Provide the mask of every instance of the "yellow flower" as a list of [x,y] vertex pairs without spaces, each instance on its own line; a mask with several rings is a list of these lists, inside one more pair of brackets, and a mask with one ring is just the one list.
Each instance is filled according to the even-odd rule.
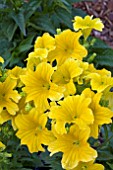
[[89,63],[87,62],[79,61],[79,67],[83,70],[81,74],[78,76],[74,78],[74,82],[77,82],[79,84],[83,84],[85,79],[86,79],[88,73]]
[[18,114],[26,114],[33,108],[33,104],[31,103],[25,103],[25,99],[27,98],[23,97],[19,100],[18,104],[18,108],[19,108],[17,112],[16,111],[16,115],[13,115],[9,114],[7,110],[5,108],[0,114],[0,124],[4,124],[2,123],[9,121],[7,120],[11,120],[12,126],[14,130],[17,130],[17,127],[15,123],[15,119]]
[[[94,159],[93,161],[85,162],[80,162],[77,167],[76,167],[73,169],[70,170],[104,170],[104,166],[100,164],[96,163],[94,163]],[[71,169],[66,169],[69,170]]]
[[63,152],[63,156],[61,161],[63,169],[71,169],[75,168],[78,164],[79,162],[84,161],[82,162],[87,162],[92,160],[97,157],[97,151],[90,147],[89,143],[87,141],[89,137],[90,133],[90,130],[88,129],[84,129],[84,130],[79,128],[78,126],[73,125],[70,127],[70,131],[66,134],[61,135],[57,135],[57,139],[53,142],[51,142],[48,146],[48,150],[51,152],[50,155],[51,156],[56,153],[59,152]]
[[16,87],[16,82],[8,77],[3,83],[1,81],[0,84],[0,114],[5,107],[6,109],[9,113],[9,114],[14,115],[15,115],[18,110],[18,107],[16,103],[19,101],[20,97],[20,96],[16,90],[12,90]]
[[113,90],[112,92],[113,88],[113,85],[110,86],[103,91],[102,99],[106,101],[108,101],[108,108],[113,111]]
[[35,42],[34,49],[41,48],[45,48],[49,51],[53,50],[55,47],[55,41],[53,37],[48,34],[50,33],[44,33],[42,37],[39,36],[39,38],[38,36]]
[[0,56],[0,62],[3,63],[4,63],[4,59]]
[[0,151],[4,150],[6,147],[0,140]]
[[55,40],[51,35],[50,37],[49,33],[44,33],[41,38],[40,36],[36,38],[38,39],[35,40],[34,48],[34,51],[39,49],[40,51],[40,49],[45,50],[46,50],[47,53],[55,48]]
[[91,73],[93,74],[89,74],[89,78],[91,78],[91,79],[90,83],[91,81],[91,86],[92,90],[95,90],[100,93],[101,92],[102,92],[108,87],[111,85],[113,85],[113,78],[105,75],[97,74],[99,73],[93,73],[95,74]]
[[44,147],[43,149],[42,144],[49,145],[47,144],[53,140],[52,133],[51,131],[47,130],[46,126],[45,128],[47,121],[47,114],[42,113],[40,112],[35,108],[34,108],[27,114],[18,114],[15,119],[15,123],[18,129],[17,134],[16,132],[17,137],[21,139],[21,144],[24,145],[24,144],[28,146],[29,151],[32,152],[44,151]]
[[60,65],[64,63],[66,59],[71,58],[82,60],[84,56],[85,57],[87,55],[87,51],[84,46],[83,46],[79,43],[79,39],[82,34],[80,33],[82,32],[76,32],[78,33],[72,32],[72,31],[68,29],[69,30],[66,30],[62,32],[58,35],[55,35],[56,46],[55,50],[51,51],[49,54],[48,59],[52,60],[52,62],[55,58],[57,60],[57,64]]
[[20,87],[23,85],[20,79],[20,75],[24,75],[26,71],[27,70],[23,68],[18,66],[15,66],[13,69],[9,70],[8,70],[7,74],[10,78],[11,76],[11,79],[13,79],[17,82],[17,86]]
[[62,64],[62,65],[58,67],[56,71],[53,73],[52,77],[52,81],[57,84],[65,87],[66,89],[64,93],[64,96],[72,95],[75,94],[76,90],[75,83],[74,85],[73,79],[81,74],[83,70],[81,67],[80,69],[79,62],[78,60],[70,59],[72,58],[68,59]]
[[85,38],[86,40],[87,38],[90,34],[93,28],[94,29],[99,31],[103,31],[101,30],[105,27],[104,26],[101,20],[98,18],[93,19],[93,16],[88,16],[88,15],[84,17],[86,18],[79,17],[81,16],[76,16],[74,19],[73,28],[74,26],[75,31],[78,31],[80,28]]
[[6,111],[8,110],[2,110],[2,112],[0,114],[0,124],[4,124],[2,123],[9,121],[7,120],[11,120],[12,116],[13,115],[11,115]]
[[[41,59],[39,55],[37,55],[37,52],[33,52],[35,51],[31,52],[30,52],[27,59],[26,58],[27,62],[27,68],[33,70],[34,71],[39,63],[41,63]],[[43,52],[43,54],[44,54],[44,53]],[[42,55],[41,56],[42,58]]]
[[88,88],[86,89],[82,92],[82,95],[84,95],[84,97],[90,97],[92,100],[89,106],[90,107],[92,111],[94,116],[94,120],[93,124],[90,125],[91,133],[90,135],[95,138],[98,138],[99,130],[99,126],[100,126],[104,124],[108,124],[112,122],[111,118],[113,117],[113,113],[110,109],[106,107],[102,107],[99,103],[102,96],[102,93],[96,93],[96,94]]
[[51,107],[51,112],[49,113],[49,117],[53,119],[55,119],[56,122],[55,127],[57,132],[61,134],[66,133],[67,133],[66,128],[66,123],[71,124],[71,123],[76,124],[82,129],[86,128],[87,126],[93,123],[94,119],[92,111],[89,107],[89,105],[91,101],[91,99],[89,98],[84,97],[84,96],[77,95],[75,96],[70,96],[66,97],[63,101],[58,102],[59,104],[60,105]]
[[21,79],[25,85],[25,87],[23,89],[24,93],[25,91],[27,95],[26,100],[27,102],[32,101],[34,101],[36,107],[37,106],[40,110],[44,111],[48,109],[49,109],[49,104],[47,100],[48,99],[50,99],[52,101],[57,101],[61,99],[64,95],[63,96],[64,89],[65,91],[64,87],[61,87],[57,85],[56,84],[51,82],[51,77],[54,71],[54,70],[50,64],[43,62],[37,66],[36,71],[28,70],[26,74],[27,75],[21,76]]

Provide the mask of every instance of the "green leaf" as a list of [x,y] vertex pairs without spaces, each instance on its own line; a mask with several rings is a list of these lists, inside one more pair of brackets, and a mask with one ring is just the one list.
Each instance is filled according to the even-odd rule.
[[65,5],[69,6],[71,4],[66,0],[61,0]]
[[109,165],[109,167],[113,170],[113,164],[112,164],[108,162],[107,161],[107,165]]
[[94,38],[94,42],[95,42],[92,46],[92,47],[90,46],[89,48],[92,53],[96,53],[96,57],[95,57],[94,62],[98,68],[99,65],[100,66],[108,66],[113,67],[113,56],[112,58],[113,54],[113,49],[112,49],[105,43],[101,40],[97,38]]
[[30,3],[26,3],[24,8],[24,12],[25,16],[24,14],[25,18],[25,22],[26,21],[34,14],[35,14],[35,13],[38,8],[38,6],[39,8],[42,2],[42,0],[38,0],[38,1],[31,0],[31,1],[28,2]]
[[1,24],[1,30],[4,34],[4,36],[8,38],[9,41],[11,41],[17,28],[17,26],[15,22],[14,22],[12,18],[8,17],[6,19],[5,17]]
[[65,0],[56,0],[54,3],[54,8],[59,8],[60,10],[60,8],[65,10],[66,11],[71,14],[72,5]]
[[19,53],[23,52],[28,51],[33,47],[32,43],[34,36],[33,34],[32,36],[28,36],[28,38],[24,39],[18,46],[15,50],[15,51]]
[[[51,20],[49,15],[47,14],[38,14],[37,18],[35,19],[33,23],[29,23],[33,26],[34,26],[34,28],[38,30],[50,32],[50,33],[55,34],[56,32],[56,30]],[[34,24],[35,23],[37,24]]]
[[61,8],[56,8],[55,10],[56,16],[59,20],[61,23],[62,24],[63,24],[72,29],[72,17],[70,13],[65,10]]
[[[85,0],[70,0],[72,4],[73,3],[78,2],[87,1]],[[92,1],[94,0],[86,0],[88,1]]]
[[11,22],[7,28],[7,32],[6,30],[8,40],[11,41],[17,28],[17,26],[13,21],[12,24]]
[[9,59],[11,55],[10,50],[9,50],[11,45],[6,38],[4,38],[0,37],[1,38],[0,43],[0,56],[2,56],[5,60],[5,64],[6,66],[9,62]]
[[113,154],[111,153],[109,152],[111,151],[105,150],[100,150],[99,152],[98,150],[98,155],[97,160],[102,161],[108,161],[113,160]]
[[12,12],[11,15],[11,16],[16,23],[19,27],[24,36],[26,36],[25,22],[24,15],[22,11],[18,12],[20,13],[16,13]]
[[104,49],[102,48],[98,49],[100,48],[96,49],[93,50],[95,51],[97,55],[94,60],[95,63],[96,61],[97,66],[100,65],[109,66],[113,67],[113,56],[112,58],[113,54],[113,50],[109,48]]
[[0,9],[3,9],[7,6],[5,4],[0,4]]
[[78,8],[73,8],[72,11],[72,15],[74,19],[75,16],[79,16],[84,17],[88,14],[86,12]]
[[51,157],[50,158],[49,153],[45,152],[46,153],[41,153],[40,156],[41,159],[44,163],[46,167],[50,167],[51,169],[52,170],[63,170],[62,166],[61,165],[61,161],[62,155],[61,157],[62,154],[61,153],[57,153],[55,154]]

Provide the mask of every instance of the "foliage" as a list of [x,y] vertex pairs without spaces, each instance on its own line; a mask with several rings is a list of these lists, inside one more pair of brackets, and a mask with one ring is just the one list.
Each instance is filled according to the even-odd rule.
[[42,33],[46,31],[47,32],[51,33],[52,35],[56,33],[56,29],[58,28],[62,28],[63,29],[68,27],[72,29],[72,25],[71,21],[73,17],[74,16],[79,13],[80,14],[84,15],[86,14],[82,11],[77,9],[72,8],[72,3],[77,1],[65,0],[33,0],[28,1],[18,0],[1,0],[0,7],[0,40],[1,38],[0,45],[0,55],[2,55],[6,61],[5,66],[7,66],[7,68],[11,68],[15,66],[13,65],[18,65],[23,67],[25,64],[24,59],[28,57],[27,56],[28,52],[32,50],[33,46],[33,42],[36,37],[42,35]]
[[[59,29],[53,37],[47,32],[42,35],[37,37],[33,46],[33,50],[28,55],[25,68],[16,66],[11,69],[7,69],[2,58],[0,57],[0,108],[0,122],[1,126],[0,137],[0,145],[1,151],[0,153],[1,169],[18,169],[27,170],[34,169],[34,170],[43,168],[56,170],[69,169],[74,169],[82,167],[99,167],[99,170],[103,170],[104,167],[112,170],[113,136],[113,125],[112,121],[113,113],[112,101],[113,97],[112,93],[113,81],[111,74],[111,72],[104,68],[102,69],[96,69],[93,63],[98,56],[98,52],[93,50],[99,41],[91,37],[86,40],[84,33],[82,34],[81,30],[76,32],[69,29],[62,31]],[[27,50],[25,39],[21,44],[20,51]],[[73,162],[73,156],[74,158],[74,165]]]
[[93,63],[95,64],[96,68],[105,68],[111,71],[112,75],[113,73],[113,67],[112,62],[113,64],[113,58],[110,56],[113,56],[113,49],[112,49],[105,43],[101,40],[97,38],[92,37],[93,42],[91,46],[90,44],[89,53],[93,53],[96,54],[95,59],[94,57]]
[[[90,109],[91,113],[95,112],[93,104],[93,97],[96,102],[97,108],[101,110],[102,119],[100,124],[94,121],[93,125],[98,125],[98,133],[90,135],[88,133],[88,142],[93,150],[91,154],[94,154],[94,149],[99,155],[95,158],[95,162],[104,166],[106,170],[113,170],[113,128],[112,115],[113,111],[112,102],[113,98],[112,91],[113,83],[111,73],[113,74],[112,58],[113,50],[102,41],[101,40],[90,36],[87,40],[84,40],[84,35],[79,34],[79,30],[74,37],[74,33],[70,30],[74,31],[72,23],[73,18],[78,15],[84,17],[86,14],[79,9],[75,9],[71,6],[74,2],[78,2],[78,0],[38,0],[25,1],[21,0],[13,1],[15,0],[1,0],[0,5],[0,54],[5,60],[4,64],[0,59],[0,120],[1,127],[0,134],[0,141],[4,144],[6,148],[0,145],[0,169],[7,170],[20,170],[38,170],[43,168],[55,170],[61,170],[64,168],[61,161],[64,153],[59,149],[58,153],[51,156],[50,155],[56,139],[60,140],[63,134],[70,135],[70,130],[76,123],[79,128],[79,124],[74,120],[69,121],[64,115],[62,122],[54,114],[54,112],[64,112],[66,107],[72,104],[69,99],[78,99],[77,103],[73,103],[77,106],[79,101],[83,102],[79,105],[78,114],[82,114],[79,110],[83,110],[88,116],[89,110],[86,109]],[[26,136],[26,131],[33,128],[36,123],[36,129],[33,129],[33,136],[37,135],[41,129],[42,130],[41,134],[48,135],[47,142],[40,134],[38,140],[38,145],[31,145],[28,140],[24,141],[23,136]],[[70,61],[71,44],[77,44],[78,51],[82,51],[80,55],[75,49]],[[90,129],[93,121],[97,117],[89,117],[90,124],[86,123]],[[59,40],[60,44],[66,44],[64,51],[59,47],[57,41]],[[43,48],[39,42],[39,39],[46,44]],[[37,118],[41,117],[40,122],[36,118],[37,124],[34,115],[38,115]],[[49,96],[44,92],[46,87],[49,92]],[[66,119],[65,128],[63,129],[62,123]],[[40,84],[44,82],[42,88],[40,94]],[[67,57],[67,61],[61,60],[64,56]],[[39,89],[38,93],[34,93],[35,89]],[[23,132],[22,125],[26,125]],[[45,104],[43,108],[40,101]],[[10,109],[15,110],[14,115]],[[43,92],[47,99],[43,98]],[[41,148],[45,149],[45,152],[42,152]],[[88,100],[90,100],[90,104],[88,106]],[[85,120],[84,115],[81,119]],[[30,136],[29,140],[34,138]],[[68,38],[64,39],[63,40],[63,36]],[[9,101],[12,109],[8,104]],[[41,109],[40,114],[37,112]],[[55,47],[54,40],[57,45]],[[84,95],[86,95],[84,99],[82,99]],[[81,131],[85,128],[89,131],[85,126]],[[52,129],[56,128],[56,132]],[[67,106],[65,105],[68,99]],[[25,120],[28,120],[27,125]],[[51,139],[54,142],[51,144]],[[56,125],[58,121],[59,126]],[[40,126],[37,128],[39,122]],[[63,109],[60,108],[64,105]],[[73,39],[77,36],[78,38]],[[52,91],[50,90],[56,88]],[[66,89],[64,93],[64,88]]]

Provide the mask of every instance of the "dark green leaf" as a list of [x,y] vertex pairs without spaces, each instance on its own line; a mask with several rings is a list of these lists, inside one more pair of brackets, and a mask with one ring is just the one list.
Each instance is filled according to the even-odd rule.
[[36,11],[38,7],[40,7],[42,0],[35,1],[33,0],[31,1],[28,2],[30,3],[26,3],[25,8],[24,15],[25,13],[24,17],[25,15],[25,21],[27,21]]
[[[73,3],[78,2],[87,1],[85,0],[70,0],[72,4]],[[94,0],[86,0],[88,1],[92,1]]]
[[16,23],[19,27],[24,36],[26,36],[25,22],[24,15],[22,11],[18,12],[20,13],[16,13],[12,12],[11,16]]
[[7,32],[5,33],[7,33],[7,37],[9,41],[11,41],[17,28],[17,25],[13,22],[9,24],[7,28]]
[[113,160],[113,154],[111,153],[109,152],[111,151],[105,150],[100,150],[102,151],[98,151],[98,155],[97,160],[102,161],[106,161]]
[[57,0],[54,2],[55,8],[57,8],[55,7],[63,9],[69,13],[71,14],[72,5],[65,0]]
[[56,8],[55,10],[56,16],[57,18],[56,19],[58,18],[61,23],[62,24],[63,24],[72,29],[72,17],[70,13],[69,13],[65,10],[61,8]]
[[94,58],[94,62],[96,66],[97,67],[101,66],[106,67],[106,66],[113,67],[113,56],[112,58],[113,54],[113,49],[112,49],[105,43],[101,40],[97,38],[94,38],[94,42],[95,42],[92,46],[91,48],[91,45],[89,49],[91,53],[96,53],[96,57]]
[[39,14],[35,21],[36,24],[33,23],[34,27],[38,30],[47,31],[53,34],[57,33],[56,32],[56,30],[48,14]]
[[30,36],[22,41],[18,46],[16,49],[17,52],[19,53],[30,50],[33,46],[32,43],[34,36],[33,34],[32,36]]
[[72,11],[72,15],[74,19],[75,16],[79,16],[84,17],[87,15],[86,12],[78,8],[73,8]]
[[61,0],[64,4],[68,6],[71,5],[67,0]]
[[112,170],[113,170],[113,164],[112,164],[108,162],[107,163]]
[[43,160],[46,167],[50,167],[51,169],[52,170],[63,170],[62,166],[61,165],[61,158],[62,156],[61,155],[63,154],[59,153],[55,154],[51,157],[50,158],[49,153],[45,152],[46,153],[43,153],[40,155],[42,160]]

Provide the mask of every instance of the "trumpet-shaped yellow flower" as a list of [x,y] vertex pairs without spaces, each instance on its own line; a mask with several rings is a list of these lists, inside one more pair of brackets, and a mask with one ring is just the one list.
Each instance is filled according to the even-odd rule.
[[37,54],[37,55],[41,57],[39,58],[46,58],[48,54],[48,52],[49,52],[55,48],[55,40],[51,35],[50,37],[49,33],[44,33],[42,37],[39,36],[36,40],[34,46],[34,50]]
[[81,72],[83,73],[78,76],[74,78],[74,82],[77,82],[79,84],[83,84],[85,79],[86,79],[88,72],[89,64],[87,62],[79,61],[79,66],[83,71]]
[[64,63],[66,59],[71,58],[82,60],[84,56],[85,57],[87,55],[87,51],[84,46],[83,46],[79,43],[79,39],[82,34],[80,33],[82,32],[76,32],[78,33],[72,32],[72,31],[68,29],[69,30],[66,30],[62,32],[58,35],[55,36],[56,46],[55,51],[54,49],[51,53],[50,51],[48,58],[50,58],[52,60],[56,59],[57,60],[57,64],[60,65]]
[[81,16],[76,16],[74,19],[73,28],[74,26],[75,31],[78,31],[80,28],[85,38],[86,40],[87,38],[90,34],[93,28],[94,29],[99,31],[103,31],[101,30],[105,27],[104,26],[101,20],[98,18],[93,19],[93,16],[88,16],[88,15],[84,17],[86,18],[79,17]]
[[[33,70],[34,71],[39,63],[41,63],[42,56],[41,54],[41,58],[38,54],[37,56],[37,52],[33,52],[35,51],[31,52],[30,52],[27,59],[26,58],[27,62],[27,68]],[[45,58],[46,56],[47,55],[43,53],[44,56],[42,57]]]
[[91,79],[95,79],[96,81],[96,78],[93,78],[97,76],[95,75],[99,75],[101,77],[105,77],[103,76],[107,77],[111,77],[111,72],[103,68],[104,69],[98,70],[96,69],[93,64],[89,64],[86,62],[79,61],[80,63],[80,68],[84,69],[83,70],[82,74],[78,76],[78,77],[74,79],[75,83],[77,80],[78,84],[84,84],[86,81],[86,83],[90,83]]
[[56,122],[55,127],[57,132],[61,134],[66,133],[67,133],[66,128],[66,123],[71,124],[71,123],[76,124],[82,129],[86,128],[87,126],[93,123],[94,119],[92,111],[89,107],[89,105],[91,101],[91,99],[89,98],[84,97],[84,96],[77,95],[75,96],[69,96],[64,99],[64,100],[59,102],[60,106],[55,106],[51,107],[51,112],[49,113],[49,117],[53,119],[55,119]]
[[17,82],[17,86],[20,87],[23,85],[20,79],[20,75],[24,75],[26,71],[27,70],[23,68],[18,66],[16,66],[12,69],[7,71],[9,72],[7,72],[8,76],[9,76]]
[[53,50],[55,47],[55,40],[51,35],[50,37],[49,33],[45,33],[40,37],[41,36],[37,37],[37,38],[34,45],[34,50],[40,48],[45,48],[49,51]]
[[[88,162],[80,162],[77,167],[76,167],[73,169],[70,170],[104,170],[104,166],[100,164],[96,163],[93,162],[95,161],[90,161]],[[66,169],[69,170],[71,169]]]
[[48,145],[48,149],[51,153],[50,152],[50,156],[58,152],[63,152],[63,156],[61,161],[63,169],[71,169],[75,168],[78,164],[79,162],[84,161],[82,162],[87,162],[92,160],[97,157],[97,151],[90,147],[89,143],[87,141],[89,137],[90,133],[90,130],[88,129],[84,129],[84,130],[79,128],[78,126],[73,125],[70,127],[70,131],[66,134],[61,135],[57,135],[57,139],[53,142],[52,142]]
[[105,75],[105,77],[103,74],[103,76],[100,74],[96,73],[92,74],[94,73],[90,74],[89,75],[90,79],[91,77],[91,82],[90,80],[91,84],[90,82],[92,90],[95,90],[100,93],[101,92],[102,92],[108,87],[112,85],[113,85],[113,78]]
[[27,145],[30,152],[33,152],[44,151],[44,147],[43,149],[42,144],[48,145],[49,142],[52,142],[53,138],[52,132],[50,131],[45,127],[47,122],[47,114],[41,113],[35,108],[34,108],[27,114],[18,114],[15,118],[15,123],[18,129],[17,134],[16,132],[17,137],[21,139],[21,143],[23,146],[23,144]]
[[108,124],[112,122],[111,118],[113,117],[113,113],[110,109],[106,107],[102,107],[99,103],[102,96],[102,93],[96,93],[96,94],[88,88],[86,89],[82,92],[82,96],[83,95],[86,97],[91,97],[92,99],[92,100],[89,107],[91,108],[94,116],[94,120],[93,124],[90,125],[91,132],[91,136],[95,138],[98,138],[99,130],[99,126],[103,125],[104,124]]
[[73,79],[81,74],[83,70],[81,67],[80,69],[79,62],[78,60],[71,59],[67,59],[62,65],[58,67],[58,68],[53,74],[52,78],[53,82],[57,84],[65,87],[66,89],[64,93],[65,96],[71,95],[75,94],[76,90],[76,88],[74,84]]
[[15,115],[18,110],[18,107],[16,103],[19,101],[20,97],[20,96],[16,90],[13,89],[16,87],[16,83],[15,80],[14,80],[9,77],[3,82],[4,83],[0,82],[0,114],[5,107],[6,109],[6,110],[10,113],[8,114]]
[[23,89],[24,93],[25,91],[27,95],[26,100],[27,102],[32,101],[34,101],[36,107],[37,106],[40,110],[44,111],[48,109],[49,109],[49,104],[47,100],[48,99],[50,99],[52,101],[57,101],[61,99],[64,95],[63,96],[64,89],[65,91],[64,87],[61,87],[57,85],[56,84],[51,82],[51,77],[54,71],[54,70],[50,64],[43,62],[37,66],[37,67],[35,72],[31,71],[33,70],[28,70],[28,71],[25,76],[21,76],[21,79],[25,85],[25,87]]

